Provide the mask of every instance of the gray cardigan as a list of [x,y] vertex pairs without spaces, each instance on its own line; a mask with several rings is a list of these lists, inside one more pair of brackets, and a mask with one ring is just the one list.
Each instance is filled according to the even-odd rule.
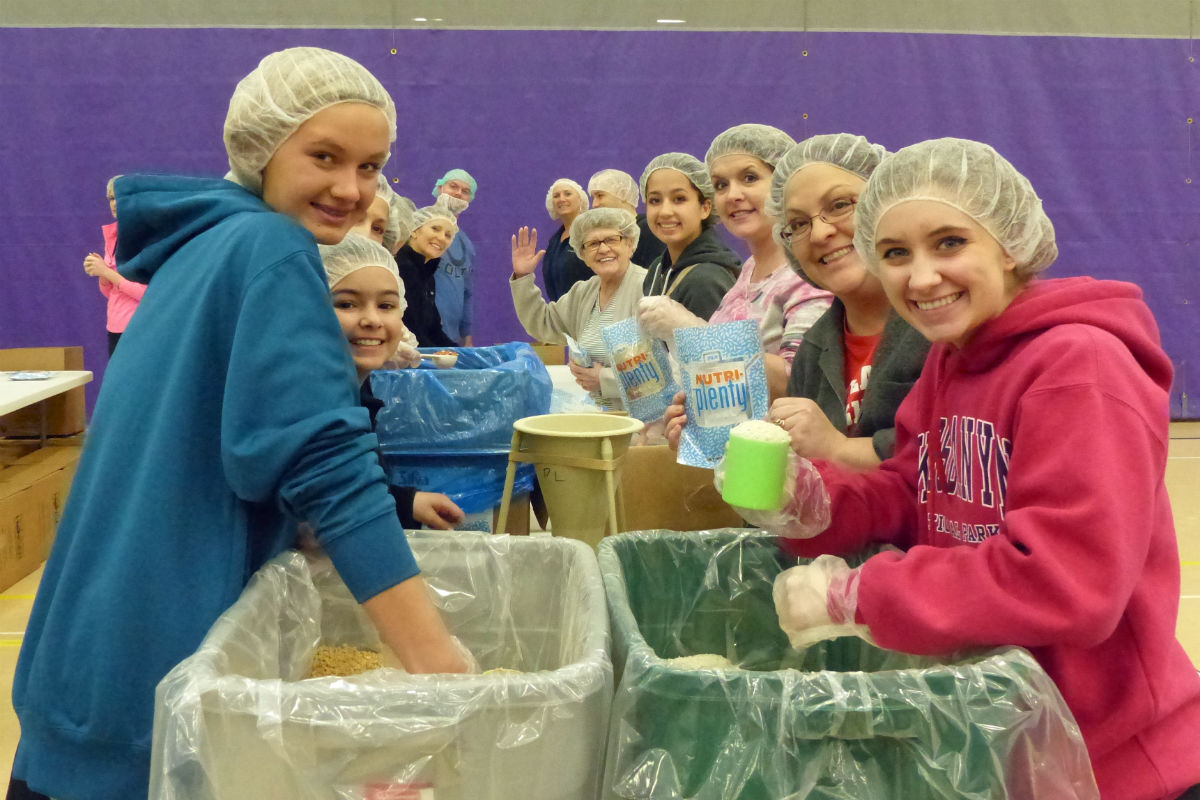
[[[857,435],[872,438],[874,449],[881,460],[891,457],[895,449],[895,413],[922,371],[931,344],[892,310],[885,326],[873,363],[869,381],[864,395]],[[844,331],[845,309],[840,300],[835,299],[830,307],[805,334],[794,359],[788,387],[788,396],[812,398],[838,430],[845,432],[846,384],[844,370]]]
[[[576,339],[580,338],[599,296],[600,288],[599,275],[574,284],[558,301],[546,302],[531,274],[509,280],[509,284],[518,318],[529,335],[537,340],[554,344],[565,344],[564,334]],[[609,306],[616,321],[635,315],[638,302],[643,297],[643,284],[647,270],[631,263]],[[609,364],[600,373],[602,397],[610,399],[621,399],[618,379]]]

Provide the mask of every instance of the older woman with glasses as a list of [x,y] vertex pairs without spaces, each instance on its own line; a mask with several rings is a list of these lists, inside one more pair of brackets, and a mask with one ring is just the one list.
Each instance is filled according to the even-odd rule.
[[[921,373],[930,343],[894,311],[877,276],[870,273],[854,247],[855,207],[871,173],[887,155],[885,149],[857,135],[841,134],[814,136],[791,147],[775,165],[767,211],[777,221],[774,231],[792,268],[805,280],[835,295],[831,306],[806,332],[794,359],[786,396],[773,402],[769,417],[791,435],[793,449],[801,456],[828,460],[849,468],[870,468],[895,453],[895,412]],[[683,405],[673,405],[667,412],[667,440],[675,447],[686,418]]]
[[512,239],[512,275],[510,285],[515,309],[522,324],[530,336],[545,342],[565,344],[567,335],[575,339],[591,361],[591,367],[572,362],[570,367],[577,383],[591,394],[597,405],[609,410],[621,408],[619,385],[601,335],[604,327],[635,314],[647,271],[630,262],[638,244],[640,233],[635,215],[623,209],[599,208],[579,214],[571,228],[569,244],[594,274],[589,280],[576,283],[557,301],[546,302],[534,280],[534,273],[545,252],[536,250],[536,239],[525,226]]

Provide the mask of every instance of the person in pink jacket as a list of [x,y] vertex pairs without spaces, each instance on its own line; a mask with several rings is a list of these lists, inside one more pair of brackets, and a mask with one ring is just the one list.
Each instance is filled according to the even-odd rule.
[[[114,221],[102,227],[105,243],[105,251],[103,255],[93,252],[84,258],[84,270],[88,275],[98,278],[100,291],[107,299],[107,323],[109,355],[113,354],[121,335],[126,328],[146,289],[146,285],[124,278],[117,272],[115,258],[118,222]],[[114,191],[114,182],[118,176],[114,176],[107,184],[107,196],[112,216],[116,219],[116,199]]]
[[[890,650],[940,655],[966,648],[1016,645],[1028,648],[1052,678],[1079,724],[1103,800],[1153,800],[1200,796],[1200,676],[1175,636],[1180,596],[1180,557],[1165,480],[1172,367],[1140,289],[1132,284],[1083,277],[1047,280],[1036,277],[1058,257],[1053,227],[1029,181],[989,146],[964,140],[939,139],[903,148],[876,168],[858,202],[855,245],[901,316],[933,343],[924,371],[896,415],[897,452],[876,469],[860,474],[815,461],[830,502],[831,524],[814,538],[783,540],[791,553],[820,558],[782,573],[775,586],[780,623],[795,644],[855,632]],[[840,557],[874,542],[896,545],[852,569]]]

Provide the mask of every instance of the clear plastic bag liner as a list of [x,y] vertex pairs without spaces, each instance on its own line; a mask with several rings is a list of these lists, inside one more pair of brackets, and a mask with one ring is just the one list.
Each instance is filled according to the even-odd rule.
[[373,393],[386,404],[377,416],[376,431],[384,456],[455,454],[508,454],[516,419],[549,413],[552,383],[544,364],[528,343],[513,342],[489,347],[451,348],[460,355],[454,369],[426,368],[376,371],[371,375]]
[[584,543],[566,539],[495,536],[465,533],[409,534],[436,602],[453,633],[469,648],[485,672],[479,675],[412,675],[389,667],[346,678],[306,679],[318,644],[380,648],[375,629],[328,562],[313,562],[290,550],[261,568],[234,606],[219,618],[197,651],[166,675],[157,690],[150,797],[159,800],[375,800],[407,796],[443,800],[563,800],[597,796],[612,686],[607,613],[595,555]]
[[[780,554],[775,537],[761,531],[725,530],[695,533],[652,531],[617,535],[601,542],[599,556],[613,623],[613,650],[619,685],[612,712],[604,784],[606,798],[717,800],[895,800],[899,798],[982,800],[1041,798],[1098,798],[1089,758],[1074,719],[1051,680],[1027,651],[1014,647],[931,658],[883,650],[855,637],[842,637],[793,651],[778,624],[772,600],[773,577],[798,561]],[[736,669],[681,669],[668,660],[703,653],[724,655]]]

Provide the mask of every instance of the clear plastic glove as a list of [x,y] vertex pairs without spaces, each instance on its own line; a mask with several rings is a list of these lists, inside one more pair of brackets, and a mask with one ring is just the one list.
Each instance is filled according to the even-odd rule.
[[677,301],[665,296],[643,297],[638,304],[637,315],[638,323],[646,333],[652,337],[665,341],[673,350],[675,329],[702,326],[706,324],[705,320],[693,314]]
[[453,646],[457,651],[466,666],[464,672],[468,674],[480,674],[482,670],[478,662],[469,650],[457,636],[451,636],[451,641]]
[[[750,524],[786,538],[806,539],[815,537],[828,528],[831,520],[831,502],[821,475],[809,460],[789,452],[784,502],[781,509],[774,511],[750,509],[734,506],[734,510]],[[714,469],[714,484],[719,493],[723,488],[725,473],[725,460],[723,456]]]
[[830,555],[822,555],[810,563],[785,570],[776,577],[773,589],[774,601],[781,628],[786,633],[793,648],[802,648],[826,639],[855,635],[873,643],[867,626],[854,623],[862,568],[851,569],[843,559]]
[[416,368],[420,366],[421,360],[421,355],[417,348],[406,342],[402,341],[398,343],[396,351],[388,362],[389,368],[397,369]]

